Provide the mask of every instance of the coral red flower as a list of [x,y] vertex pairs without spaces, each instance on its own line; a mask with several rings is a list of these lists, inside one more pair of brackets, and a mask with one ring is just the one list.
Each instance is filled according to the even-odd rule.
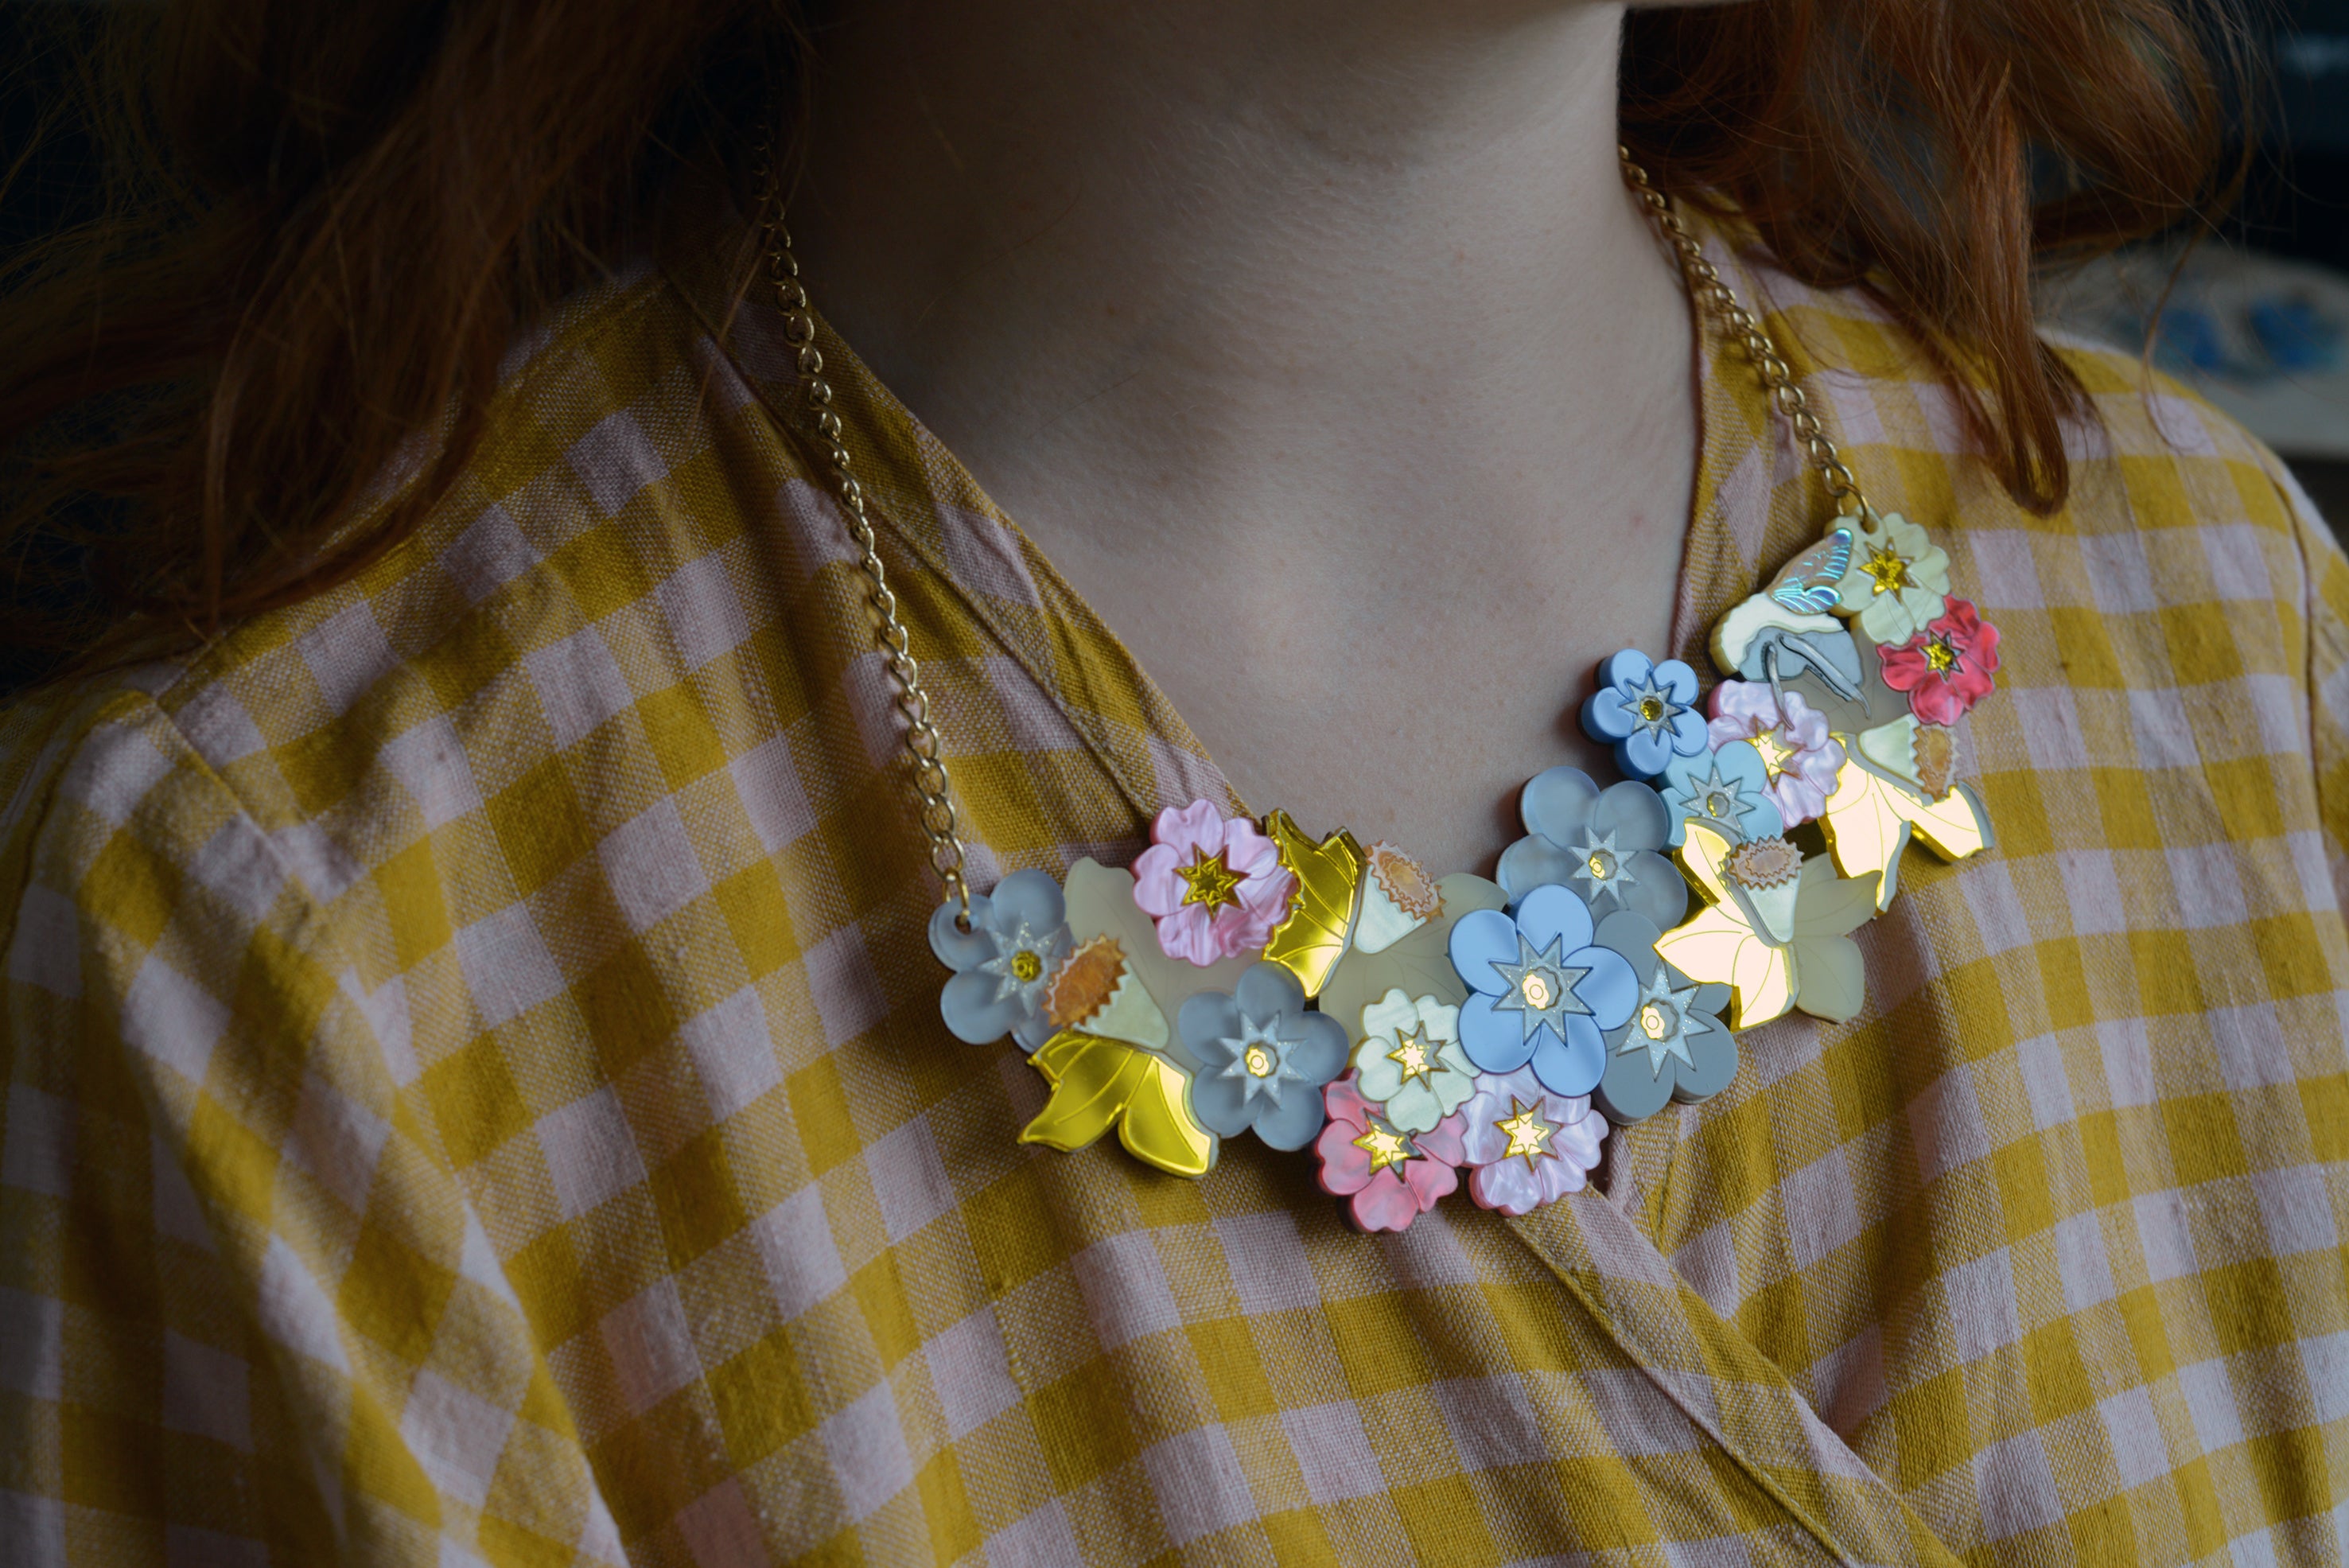
[[1365,1231],[1400,1231],[1458,1187],[1459,1167],[1464,1159],[1464,1125],[1457,1115],[1446,1116],[1428,1132],[1404,1134],[1358,1093],[1356,1074],[1350,1072],[1323,1090],[1328,1122],[1316,1143],[1319,1183],[1326,1191],[1346,1199],[1353,1222]]
[[1999,633],[1994,625],[1980,619],[1973,604],[1955,597],[1948,599],[1946,612],[1902,646],[1878,648],[1886,685],[1909,694],[1913,713],[1926,723],[1951,725],[1993,688],[1999,663]]

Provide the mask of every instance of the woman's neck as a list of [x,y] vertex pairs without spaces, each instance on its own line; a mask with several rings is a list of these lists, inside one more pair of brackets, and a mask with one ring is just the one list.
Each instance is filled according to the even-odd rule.
[[[1694,439],[1686,297],[1621,182],[1613,149],[1620,6],[1561,0],[1183,0],[1128,6],[1061,0],[854,0],[843,26],[820,35],[815,128],[794,216],[817,305],[1133,642],[1247,791],[1286,782],[1233,763],[1247,726],[1217,720],[1224,660],[1282,660],[1297,701],[1365,667],[1335,632],[1301,649],[1296,625],[1411,611],[1388,626],[1531,615],[1640,640],[1661,635],[1688,503]],[[1578,545],[1597,566],[1642,539],[1662,555],[1662,572],[1573,573]],[[1569,642],[1576,663],[1612,647]],[[1195,646],[1212,619],[1221,656]]]

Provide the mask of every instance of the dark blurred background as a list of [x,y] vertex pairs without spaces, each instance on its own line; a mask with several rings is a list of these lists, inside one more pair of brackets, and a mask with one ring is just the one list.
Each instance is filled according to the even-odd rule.
[[[2258,0],[2271,58],[2270,101],[2247,117],[2262,125],[2259,167],[2240,212],[2220,244],[2201,246],[2179,272],[2179,247],[2156,247],[2095,269],[2051,293],[2046,313],[2053,325],[2137,348],[2151,338],[2159,368],[2188,379],[2276,448],[2291,463],[2336,526],[2349,530],[2349,0]],[[65,88],[59,58],[32,45],[78,13],[72,0],[0,0],[0,177],[14,171],[0,197],[0,255],[93,210],[92,149],[68,133],[35,139],[34,130]]]

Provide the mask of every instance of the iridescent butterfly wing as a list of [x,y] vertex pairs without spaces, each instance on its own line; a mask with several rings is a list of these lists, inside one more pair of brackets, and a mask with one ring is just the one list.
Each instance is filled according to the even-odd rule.
[[1835,608],[1840,599],[1839,583],[1849,569],[1854,547],[1854,534],[1849,526],[1839,526],[1830,531],[1819,544],[1784,568],[1767,591],[1770,597],[1791,610],[1805,614],[1825,614]]

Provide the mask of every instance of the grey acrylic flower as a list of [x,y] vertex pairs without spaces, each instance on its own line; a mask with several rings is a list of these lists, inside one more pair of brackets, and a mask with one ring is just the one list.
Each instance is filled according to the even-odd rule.
[[1235,993],[1200,992],[1181,1006],[1177,1026],[1185,1046],[1200,1064],[1193,1087],[1193,1109],[1202,1123],[1226,1138],[1252,1128],[1266,1145],[1283,1150],[1299,1149],[1312,1141],[1326,1120],[1321,1088],[1346,1069],[1350,1043],[1345,1030],[1334,1018],[1307,1011],[1303,990],[1286,968],[1259,961],[1240,976]]
[[1734,1039],[1719,1016],[1731,993],[1726,984],[1697,985],[1654,951],[1658,929],[1639,914],[1620,912],[1599,923],[1593,941],[1627,958],[1640,984],[1640,1000],[1628,1022],[1605,1033],[1606,1067],[1592,1099],[1611,1121],[1625,1125],[1651,1116],[1672,1101],[1693,1103],[1716,1094],[1733,1080],[1739,1062]]
[[1534,777],[1521,793],[1521,817],[1529,836],[1512,845],[1500,858],[1497,879],[1514,902],[1538,886],[1555,883],[1571,888],[1601,918],[1618,909],[1632,909],[1665,929],[1678,923],[1686,912],[1688,891],[1683,875],[1662,853],[1672,826],[1662,799],[1649,784],[1624,781],[1603,790],[1581,770],[1560,765]]
[[957,905],[948,900],[933,914],[928,933],[937,958],[956,973],[943,989],[940,1011],[950,1031],[965,1042],[986,1044],[1009,1033],[1031,1053],[1042,1045],[1052,1032],[1041,1013],[1042,998],[1052,976],[1072,950],[1061,888],[1048,873],[1030,868],[1005,877],[991,895],[975,895],[970,901],[970,931],[957,929]]

